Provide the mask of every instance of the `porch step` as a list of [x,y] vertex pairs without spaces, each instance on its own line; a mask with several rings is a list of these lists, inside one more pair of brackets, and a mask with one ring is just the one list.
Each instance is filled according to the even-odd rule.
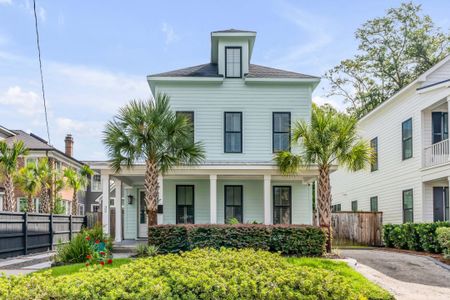
[[55,255],[54,251],[37,254],[22,256],[12,258],[0,259],[0,270],[4,270],[19,269],[48,262],[52,261],[52,260]]
[[145,239],[141,239],[143,240],[125,240],[121,242],[117,243],[118,242],[114,242],[113,247],[113,253],[137,253],[136,248],[138,244],[147,244],[147,240]]

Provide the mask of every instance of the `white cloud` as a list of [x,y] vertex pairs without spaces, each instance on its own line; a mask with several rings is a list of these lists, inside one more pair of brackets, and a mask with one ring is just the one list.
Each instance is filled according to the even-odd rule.
[[[19,4],[19,7],[23,9],[27,12],[32,15],[34,15],[33,3],[29,0],[25,0],[23,3]],[[36,5],[36,13],[38,17],[41,21],[46,21],[47,14],[45,9],[41,6],[37,4]]]
[[32,91],[23,91],[20,86],[12,86],[7,89],[4,93],[0,94],[0,104],[5,105],[10,112],[17,112],[23,116],[28,117],[35,117],[42,114],[43,110],[43,105],[40,98],[38,94]]
[[168,45],[179,40],[179,37],[175,32],[172,26],[169,24],[165,22],[162,25],[161,31],[164,33],[165,37],[165,44]]

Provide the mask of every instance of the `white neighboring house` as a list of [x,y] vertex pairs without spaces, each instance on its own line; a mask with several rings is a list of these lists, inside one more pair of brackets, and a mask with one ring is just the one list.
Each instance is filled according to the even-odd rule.
[[377,153],[377,161],[367,170],[350,173],[343,169],[331,174],[333,210],[342,210],[383,211],[383,223],[429,222],[449,219],[449,200],[448,191],[450,176],[448,125],[448,114],[450,103],[450,56],[448,56],[417,79],[360,120],[358,125],[360,136],[369,141]]

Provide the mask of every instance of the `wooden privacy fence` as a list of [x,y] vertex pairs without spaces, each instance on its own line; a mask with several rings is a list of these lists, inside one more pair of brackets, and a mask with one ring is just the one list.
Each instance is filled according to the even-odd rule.
[[332,214],[333,241],[334,245],[342,246],[349,245],[376,246],[382,246],[382,212],[336,212]]
[[50,214],[28,213],[0,212],[0,258],[9,257],[47,251],[53,249],[59,243],[65,243],[71,240],[76,233],[80,232],[82,227],[87,224],[85,216],[59,215]]

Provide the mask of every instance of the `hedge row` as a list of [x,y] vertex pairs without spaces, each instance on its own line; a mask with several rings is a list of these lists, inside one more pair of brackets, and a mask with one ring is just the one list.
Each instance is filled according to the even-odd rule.
[[398,225],[388,224],[383,226],[383,239],[386,247],[393,247],[401,249],[405,249],[419,251],[424,251],[436,253],[441,253],[442,249],[437,238],[436,229],[440,227],[450,227],[450,222],[435,222],[433,223],[407,223]]
[[173,253],[205,247],[219,249],[222,247],[229,248],[249,248],[273,251],[289,255],[308,256],[319,256],[323,254],[325,247],[326,235],[321,229],[317,227],[297,225],[262,225],[240,224],[238,225],[158,225],[149,227],[149,244],[157,246],[161,253]]

